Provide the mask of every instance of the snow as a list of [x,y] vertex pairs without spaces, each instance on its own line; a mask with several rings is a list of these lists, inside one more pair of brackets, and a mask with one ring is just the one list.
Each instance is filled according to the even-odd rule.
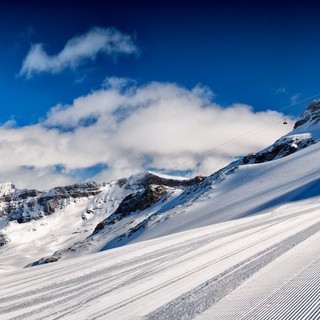
[[[318,293],[320,285],[320,279],[318,272],[320,265],[320,233],[317,233],[268,265],[254,275],[246,282],[205,312],[197,317],[196,320],[204,320],[208,319],[223,320],[248,319],[284,319],[282,318],[291,319],[295,318],[300,319],[318,319],[320,310]],[[288,295],[292,298],[288,302]]]
[[188,178],[179,176],[169,175],[157,172],[152,171],[148,171],[148,173],[149,173],[156,176],[166,179],[178,180],[182,181],[184,180],[188,180]]
[[[301,319],[315,308],[315,294],[313,290],[318,283],[314,276],[316,268],[312,267],[309,272],[306,268],[320,256],[320,250],[318,245],[320,228],[319,197],[293,203],[288,207],[264,214],[226,222],[171,235],[57,263],[5,273],[0,279],[1,292],[0,299],[0,319],[55,319],[59,318],[72,319],[191,319],[207,312],[215,312],[215,305],[220,300],[219,314],[226,314],[229,304],[222,302],[236,292],[232,290],[249,290],[240,302],[253,307],[258,304],[257,297],[247,288],[254,286],[255,282],[262,283],[262,288],[257,287],[255,292],[260,290],[265,300],[268,294],[281,286],[283,280],[288,281],[290,269],[285,272],[289,263],[295,274],[300,274],[299,283],[313,283],[309,286],[304,285],[304,293],[311,297],[297,312]],[[282,292],[287,295],[282,307],[290,309],[295,299],[290,290],[295,290],[296,286],[291,286]],[[277,304],[273,307],[268,304],[269,308],[266,318],[270,315],[277,314]],[[275,274],[271,280],[276,287],[272,286],[265,274]],[[282,276],[277,277],[275,270],[281,270]],[[310,309],[306,308],[306,303],[310,303]],[[237,301],[233,302],[237,309]]]
[[175,232],[179,232],[212,224],[248,216],[265,212],[269,212],[278,207],[297,200],[311,197],[320,193],[320,188],[318,160],[320,157],[320,145],[316,144],[287,157],[266,163],[242,166],[238,168],[236,172],[228,176],[223,180],[213,184],[211,189],[202,194],[200,198],[192,202],[190,206],[185,205],[179,208],[180,214],[173,215],[168,219],[154,226],[150,230],[146,230],[140,237],[133,241],[147,240],[153,237],[167,235]]
[[[70,247],[76,242],[84,239],[91,234],[98,223],[115,209],[129,190],[125,191],[120,188],[116,183],[111,183],[102,187],[102,192],[96,196],[73,199],[64,204],[64,206],[53,214],[40,219],[20,224],[14,221],[8,223],[5,218],[0,219],[0,225],[3,225],[1,232],[9,237],[10,243],[0,248],[0,265],[5,266],[10,269],[15,268],[22,268],[31,263],[43,257],[49,256],[58,251]],[[44,194],[54,195],[54,191],[50,190]],[[94,210],[94,214],[89,212]],[[68,253],[69,257],[73,253]]]
[[15,190],[15,186],[12,183],[7,181],[2,181],[4,182],[0,182],[0,197],[1,197],[12,194],[12,192],[13,194]]
[[[320,130],[319,119],[320,119],[319,115],[320,107],[319,100],[318,100],[313,101],[309,106],[309,107],[302,116],[301,119],[309,119],[305,123],[299,126],[291,132],[287,134],[287,136],[292,135],[300,135],[307,134],[311,135],[314,140],[319,141],[320,139]],[[318,105],[316,106],[318,107],[311,107],[312,103],[314,106]]]

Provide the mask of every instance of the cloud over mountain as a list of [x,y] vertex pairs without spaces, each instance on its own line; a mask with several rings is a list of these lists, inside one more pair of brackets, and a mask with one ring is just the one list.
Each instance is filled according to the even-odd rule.
[[20,186],[44,188],[74,182],[82,178],[72,174],[78,170],[85,170],[98,164],[105,164],[90,178],[102,181],[117,178],[150,168],[175,171],[187,171],[191,174],[209,174],[231,161],[235,157],[256,151],[272,143],[290,128],[282,125],[283,115],[274,111],[254,112],[250,106],[236,103],[225,108],[213,102],[213,93],[205,87],[197,86],[190,90],[176,84],[155,82],[139,85],[125,79],[109,78],[100,89],[75,99],[72,104],[55,106],[49,111],[45,120],[33,125],[22,127],[4,126],[0,128],[0,145],[2,152],[0,163],[0,179],[8,179]]

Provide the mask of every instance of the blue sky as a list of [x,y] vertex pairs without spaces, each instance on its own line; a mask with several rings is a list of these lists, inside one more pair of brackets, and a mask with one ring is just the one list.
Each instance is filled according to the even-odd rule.
[[[67,4],[60,1],[47,1],[43,4],[36,1],[2,1],[0,5],[0,40],[3,48],[0,53],[1,72],[0,77],[0,122],[4,128],[12,126],[11,131],[35,126],[47,131],[60,129],[59,134],[78,131],[80,127],[90,128],[101,120],[101,111],[92,112],[81,118],[73,117],[68,125],[56,117],[67,117],[59,108],[68,109],[69,114],[80,110],[73,101],[91,94],[96,97],[101,88],[111,88],[110,79],[124,79],[125,85],[117,85],[116,89],[121,96],[126,89],[125,98],[128,102],[128,91],[143,91],[148,96],[148,90],[162,91],[164,84],[171,83],[175,88],[166,88],[172,95],[172,90],[180,91],[174,97],[185,95],[192,99],[200,99],[201,110],[211,104],[216,108],[228,109],[235,104],[245,104],[254,117],[256,112],[271,110],[282,111],[290,116],[296,117],[303,112],[309,97],[320,93],[317,77],[320,54],[318,4],[312,1],[304,1],[299,4],[282,1],[224,1],[216,2],[194,1],[194,3],[157,1],[120,1],[114,2],[93,0]],[[42,179],[46,172],[59,176],[64,174],[67,180],[56,180],[60,183],[76,181],[88,177],[95,167],[106,172],[115,166],[108,157],[77,165],[60,161],[58,155],[56,162],[41,163],[29,161],[17,163],[12,175],[2,174],[3,178],[15,177],[27,168]],[[109,52],[105,46],[78,56],[68,53],[59,55],[70,41],[82,41],[86,35],[90,41],[97,30],[110,40],[105,33],[118,32],[127,47],[118,44]],[[174,157],[171,148],[158,153],[151,149],[137,151],[132,144],[119,154],[133,153],[139,164],[132,170],[117,170],[110,175],[106,174],[98,178],[105,179],[151,167],[173,171],[176,166],[167,166],[167,159],[157,166],[157,159]],[[209,146],[198,149],[193,146],[185,146],[184,156],[193,158],[193,168],[181,166],[181,171],[198,173],[196,157],[211,150]],[[141,108],[148,103],[144,101],[127,111],[119,104],[113,109],[128,122],[142,114]],[[47,58],[44,71],[29,64],[23,69],[24,62],[36,46],[42,55],[32,55],[32,59]],[[248,147],[230,153],[225,159],[250,151]],[[269,142],[262,139],[262,143],[253,147],[258,148]],[[154,82],[158,83],[161,89],[150,86]],[[195,93],[195,88],[201,88],[201,94]],[[293,102],[304,100],[304,102],[289,106]],[[280,127],[276,134],[284,132]],[[112,143],[108,135],[108,147]],[[145,165],[150,156],[153,160]],[[54,115],[49,120],[47,113]],[[86,172],[77,177],[77,172]],[[165,100],[166,92],[160,97]],[[224,137],[229,135],[219,131]],[[71,52],[76,47],[70,46]],[[136,131],[132,123],[132,131]],[[260,123],[256,118],[253,122]],[[124,121],[116,120],[117,124]],[[228,140],[219,142],[225,144]]]

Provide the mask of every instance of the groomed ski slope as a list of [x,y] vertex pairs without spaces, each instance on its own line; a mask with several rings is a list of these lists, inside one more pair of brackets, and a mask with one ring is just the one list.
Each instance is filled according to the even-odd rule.
[[271,319],[313,319],[315,320],[320,318],[320,299],[319,295],[320,279],[319,273],[320,263],[319,249],[320,233],[314,235],[293,249],[290,253],[282,256],[263,269],[255,275],[248,281],[222,300],[196,318],[198,320],[216,319],[219,320],[231,320],[266,319],[271,316]]
[[[319,311],[319,277],[316,271],[319,266],[320,252],[320,216],[318,200],[310,199],[262,215],[241,219],[168,236],[50,265],[45,265],[13,272],[2,272],[0,282],[1,289],[0,310],[0,319],[7,319],[192,319],[199,315],[211,312],[206,319],[232,319],[226,312],[231,312],[230,304],[237,314],[243,310],[244,319],[284,319],[293,306],[297,307],[294,316],[298,319],[316,319]],[[307,299],[299,300],[300,308],[295,304],[297,287],[292,281],[298,284]],[[218,301],[220,318],[216,317],[215,305]],[[274,296],[282,297],[281,306]],[[241,320],[242,314],[232,317]],[[223,302],[227,299],[231,299],[232,304]],[[241,308],[243,303],[247,308]],[[234,290],[238,287],[240,292]]]

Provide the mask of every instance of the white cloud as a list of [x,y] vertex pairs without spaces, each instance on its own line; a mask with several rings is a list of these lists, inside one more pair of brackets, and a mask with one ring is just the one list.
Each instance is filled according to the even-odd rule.
[[281,86],[283,87],[281,87],[277,89],[276,90],[277,95],[278,94],[282,94],[287,92],[285,88],[286,87]]
[[44,49],[43,44],[36,44],[32,46],[24,61],[19,75],[24,75],[30,78],[33,74],[43,72],[58,73],[67,68],[75,68],[84,61],[89,60],[94,60],[99,53],[112,56],[120,54],[130,54],[137,53],[138,49],[133,40],[132,37],[113,28],[94,28],[85,34],[73,38],[68,41],[63,49],[57,55],[49,55]]
[[301,94],[299,93],[295,94],[294,95],[290,97],[290,100],[291,104],[295,104],[299,101]]
[[[195,87],[192,91],[172,83],[151,83],[139,86],[132,81],[113,78],[106,81],[101,89],[76,99],[71,105],[60,105],[52,108],[44,121],[34,125],[22,127],[11,127],[7,125],[0,127],[0,179],[8,179],[22,187],[32,187],[45,188],[77,181],[76,177],[67,173],[71,171],[90,167],[103,162],[109,167],[93,177],[99,181],[123,177],[150,168],[170,170],[187,170],[193,174],[209,174],[222,167],[238,156],[257,151],[273,142],[288,131],[291,126],[282,126],[283,115],[272,111],[255,113],[249,105],[235,104],[225,108],[212,102],[212,94],[207,88]],[[64,170],[56,170],[56,166],[62,166]]]

